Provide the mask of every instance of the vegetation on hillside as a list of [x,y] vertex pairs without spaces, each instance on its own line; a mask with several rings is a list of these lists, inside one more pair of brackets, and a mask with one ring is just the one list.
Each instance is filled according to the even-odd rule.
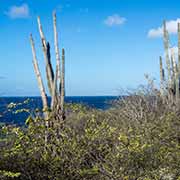
[[44,121],[37,111],[35,117],[29,117],[26,122],[28,129],[22,129],[18,127],[4,126],[1,128],[0,155],[0,176],[2,180],[10,179],[27,180],[33,179],[42,180],[47,179],[68,180],[95,180],[99,179],[106,180],[159,180],[163,179],[168,180],[172,179],[176,180],[180,179],[180,121],[179,113],[165,104],[157,91],[149,90],[141,90],[136,93],[130,95],[116,102],[111,109],[105,111],[101,111],[84,107],[76,104],[68,106],[68,116],[59,133],[52,128],[48,129],[49,133],[48,144],[46,144],[44,136],[46,130]]

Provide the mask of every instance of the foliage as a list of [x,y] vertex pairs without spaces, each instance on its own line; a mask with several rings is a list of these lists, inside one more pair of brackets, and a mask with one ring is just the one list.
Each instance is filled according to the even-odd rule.
[[47,179],[52,180],[95,180],[99,179],[104,180],[174,180],[180,179],[180,122],[178,112],[174,112],[163,104],[159,96],[154,94],[138,93],[122,100],[117,101],[113,108],[105,111],[101,111],[83,107],[80,105],[66,105],[69,109],[67,118],[59,134],[53,127],[48,129],[49,135],[48,144],[45,143],[44,135],[47,130],[44,125],[44,120],[37,113],[35,117],[29,117],[26,121],[28,128],[24,129],[10,126],[1,128],[1,138],[6,140],[1,144],[0,155],[0,175],[1,179],[12,179],[25,180],[33,179],[42,180]]

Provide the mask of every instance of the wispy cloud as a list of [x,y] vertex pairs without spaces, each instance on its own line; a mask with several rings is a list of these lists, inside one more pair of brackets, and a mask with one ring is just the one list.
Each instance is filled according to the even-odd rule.
[[111,16],[109,16],[104,20],[104,24],[110,27],[115,26],[119,26],[125,23],[126,22],[126,18],[119,16],[121,15],[115,14]]
[[19,6],[15,6],[15,5],[9,8],[8,11],[7,11],[4,13],[12,19],[23,18],[28,18],[30,15],[29,8],[27,4],[23,4]]
[[[171,20],[166,22],[167,29],[170,35],[171,34],[176,34],[177,32],[177,25],[180,21],[180,18],[175,19],[177,20]],[[160,27],[154,28],[149,30],[148,35],[149,38],[155,38],[162,37],[163,35],[163,28],[161,25]]]

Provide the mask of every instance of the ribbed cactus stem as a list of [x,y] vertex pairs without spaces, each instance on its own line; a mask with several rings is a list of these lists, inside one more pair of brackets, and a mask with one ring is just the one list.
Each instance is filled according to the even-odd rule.
[[48,83],[49,88],[50,86],[49,91],[52,96],[53,83],[54,81],[54,73],[53,68],[51,62],[51,55],[50,48],[50,44],[51,43],[47,42],[47,59],[48,61],[46,67],[46,71],[48,75],[49,78]]
[[164,76],[163,67],[162,58],[160,55],[159,59],[160,69],[160,92],[161,96],[164,96]]
[[178,23],[178,71],[180,74],[180,23]]
[[58,78],[58,82],[60,82],[60,73],[61,69],[60,64],[60,60],[59,45],[58,39],[57,26],[57,22],[56,13],[54,10],[53,15],[53,20],[54,34],[54,42],[56,57],[56,58],[57,73],[59,74],[57,74]]
[[39,15],[37,18],[37,19],[39,31],[42,43],[43,47],[46,49],[47,49],[46,45],[46,41],[43,31],[42,26]]
[[59,82],[59,90],[60,88],[60,55],[59,51],[58,38],[57,28],[56,19],[56,12],[53,12],[53,20],[54,36],[54,44],[56,56],[56,69],[55,76],[53,84],[52,93],[51,108],[53,109],[55,107],[55,103],[58,103],[60,91],[57,91],[57,85]]
[[176,76],[177,72],[177,67],[175,55],[174,48],[171,48],[171,55],[172,69],[172,81],[171,79],[172,83],[172,86],[173,92],[176,92],[176,82],[177,74]]
[[170,88],[172,83],[171,82],[171,69],[170,65],[169,52],[169,37],[168,32],[166,26],[166,21],[164,21],[163,26],[163,33],[164,45],[165,53],[166,61],[168,76],[168,85]]
[[51,109],[54,109],[55,105],[57,102],[57,66],[56,68],[56,72],[55,77],[53,83],[52,91],[51,102]]
[[179,76],[178,67],[176,64],[176,102],[179,106],[180,97],[179,88]]
[[175,79],[176,75],[176,61],[174,49],[175,48],[171,48],[171,62],[172,66],[171,64],[172,70],[172,75],[173,81]]
[[175,69],[176,71],[176,60],[174,48],[171,48],[172,59],[173,63],[173,68],[176,73]]
[[40,19],[40,17],[37,18],[37,19],[39,30],[40,35],[42,43],[42,47],[45,61],[46,65],[46,73],[48,84],[49,91],[52,96],[52,90],[54,77],[53,77],[54,75],[51,63],[50,56],[50,47],[49,43],[46,43],[46,41],[43,31]]
[[179,83],[180,85],[179,75],[180,77],[180,23],[178,23],[178,63],[176,69],[177,70],[176,73],[176,101],[179,106],[180,100],[180,94],[179,89],[180,91],[179,87],[180,89],[179,85],[180,87]]
[[[37,79],[38,84],[40,91],[41,96],[43,105],[43,109],[47,110],[48,108],[48,104],[47,97],[44,86],[41,74],[40,72],[38,63],[35,49],[34,41],[32,35],[30,35],[30,41],[32,49],[33,59],[33,63],[34,69]],[[44,115],[46,119],[48,118],[47,113],[46,111],[44,114]]]
[[65,91],[65,51],[66,50],[62,49],[62,64],[61,79],[61,95],[60,93],[61,101],[60,99],[61,103],[61,109],[64,116],[64,105]]

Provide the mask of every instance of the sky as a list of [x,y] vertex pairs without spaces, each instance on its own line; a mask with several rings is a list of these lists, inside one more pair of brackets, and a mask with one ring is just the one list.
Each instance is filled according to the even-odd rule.
[[170,45],[177,51],[177,41],[177,22],[180,22],[179,0],[50,0],[0,0],[0,96],[39,96],[39,91],[32,63],[32,54],[29,39],[29,35],[32,33],[35,40],[35,45],[37,53],[39,65],[44,79],[44,83],[46,86],[44,62],[41,44],[37,23],[37,16],[40,16],[46,38],[51,44],[53,66],[55,61],[53,42],[53,31],[52,12],[56,9],[60,45],[60,49],[64,47],[66,51],[66,96],[92,96],[115,95],[120,95],[122,89],[136,88],[139,84],[147,84],[143,74],[148,74],[156,80],[157,86],[159,82],[159,56],[163,54],[162,25],[163,20],[166,20],[171,40]]

